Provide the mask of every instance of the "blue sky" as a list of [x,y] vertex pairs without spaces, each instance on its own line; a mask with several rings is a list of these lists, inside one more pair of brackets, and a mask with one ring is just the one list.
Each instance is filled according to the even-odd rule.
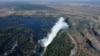
[[0,0],[1,1],[100,1],[100,0]]
[[[98,0],[18,0],[21,1],[100,1]],[[1,1],[19,1],[17,0],[0,0]]]

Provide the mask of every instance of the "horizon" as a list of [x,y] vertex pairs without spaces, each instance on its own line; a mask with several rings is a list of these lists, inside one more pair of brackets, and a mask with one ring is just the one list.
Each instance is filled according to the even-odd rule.
[[88,1],[86,2],[98,1],[100,2],[100,0],[0,0],[1,1],[57,1],[55,2],[62,1],[71,1],[69,2],[73,1],[72,2],[76,1],[80,1],[81,3],[81,1],[85,2]]
[[59,4],[62,3],[60,4],[65,3],[87,3],[96,4],[100,4],[100,0],[0,0],[0,3],[10,3],[8,2],[13,3],[18,3],[19,2],[24,3],[28,3],[32,2],[33,3],[46,3],[44,2],[51,3]]

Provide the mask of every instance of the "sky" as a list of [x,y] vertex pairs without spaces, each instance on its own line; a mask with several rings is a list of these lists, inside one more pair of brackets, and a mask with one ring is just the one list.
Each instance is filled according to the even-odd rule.
[[1,1],[100,1],[100,0],[0,0]]
[[20,2],[18,1],[22,2],[26,2],[24,1],[29,2],[35,2],[33,1],[38,2],[40,1],[45,2],[43,1],[52,2],[65,2],[63,3],[68,2],[86,2],[91,3],[89,2],[96,3],[100,3],[100,0],[0,0],[0,2],[10,2],[14,1],[15,2]]

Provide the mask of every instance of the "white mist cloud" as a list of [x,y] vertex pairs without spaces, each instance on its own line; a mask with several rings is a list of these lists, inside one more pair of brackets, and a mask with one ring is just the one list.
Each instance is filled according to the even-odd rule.
[[56,36],[58,32],[62,29],[63,29],[67,28],[66,29],[70,26],[65,22],[63,21],[66,20],[62,17],[60,18],[59,19],[56,23],[51,30],[50,34],[49,32],[47,36],[47,37],[44,38],[39,40],[38,42],[41,46],[42,47],[47,47],[53,40]]

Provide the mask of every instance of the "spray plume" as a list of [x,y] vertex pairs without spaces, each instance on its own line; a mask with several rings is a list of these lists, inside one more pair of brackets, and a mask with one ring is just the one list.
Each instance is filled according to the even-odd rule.
[[58,32],[62,29],[66,29],[70,26],[64,21],[66,20],[62,17],[60,17],[58,21],[56,23],[52,28],[50,33],[48,33],[47,37],[45,37],[42,39],[38,40],[38,43],[42,46],[40,47],[45,47],[46,48],[53,40],[56,36]]

